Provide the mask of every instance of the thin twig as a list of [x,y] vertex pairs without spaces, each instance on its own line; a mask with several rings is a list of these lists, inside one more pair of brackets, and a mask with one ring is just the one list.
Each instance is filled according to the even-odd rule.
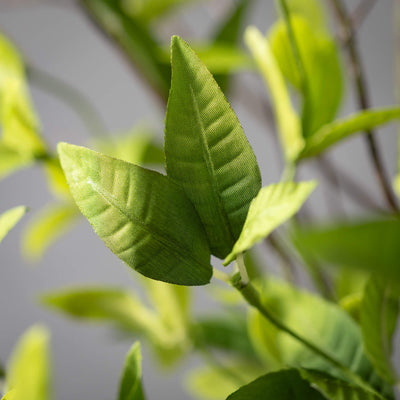
[[[352,21],[347,12],[344,5],[341,0],[330,0],[340,26],[340,37],[346,48],[348,53],[349,63],[350,70],[353,76],[355,88],[360,109],[365,110],[369,108],[370,104],[365,77],[358,49],[355,30],[352,24]],[[377,144],[375,140],[373,130],[365,130],[365,137],[370,157],[374,167],[377,179],[380,185],[387,204],[392,211],[397,212],[399,211],[391,186],[387,177]]]
[[366,18],[373,7],[376,3],[377,0],[362,0],[358,5],[352,14],[351,18],[353,29],[356,30],[359,28]]
[[95,108],[88,98],[80,91],[62,80],[31,64],[27,63],[26,65],[26,69],[28,80],[41,89],[52,94],[63,101],[79,115],[88,132],[93,136],[105,135],[107,131],[106,126],[99,112]]

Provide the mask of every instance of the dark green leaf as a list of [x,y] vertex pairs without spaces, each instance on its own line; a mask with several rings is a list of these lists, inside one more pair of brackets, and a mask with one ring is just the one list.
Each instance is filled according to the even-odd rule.
[[111,0],[80,0],[92,17],[109,36],[114,39],[140,73],[164,100],[167,100],[170,81],[170,67],[160,63],[158,59],[159,45],[149,29],[140,18],[136,18],[132,17],[125,12],[119,1]]
[[171,91],[167,109],[165,143],[166,163],[168,176],[181,185],[194,205],[206,230],[212,253],[221,258],[226,256],[239,236],[243,226],[251,200],[255,197],[261,186],[261,177],[254,154],[233,111],[210,73],[188,45],[176,35],[172,40],[172,65],[173,71]]
[[400,272],[398,261],[400,257],[400,220],[381,219],[376,221],[358,222],[348,222],[341,224],[334,224],[326,226],[304,228],[294,233],[294,240],[300,249],[319,261],[342,267],[355,268],[372,272],[378,272],[383,275],[400,281]]
[[27,207],[23,206],[18,206],[8,210],[0,215],[0,243],[9,232],[19,221],[27,211]]
[[299,370],[301,376],[312,384],[313,388],[322,394],[326,399],[333,400],[384,400],[384,398],[375,392],[368,391],[362,388],[334,378],[319,371],[305,370]]
[[316,182],[302,182],[298,183],[290,182],[283,182],[263,187],[251,203],[243,229],[231,252],[224,261],[225,266],[235,259],[237,255],[244,252],[266,237],[275,229],[294,215],[300,208],[307,199],[316,186]]
[[302,150],[304,146],[304,139],[303,139],[300,119],[292,105],[289,93],[284,78],[267,40],[256,27],[251,26],[246,29],[245,36],[245,41],[259,69],[262,76],[269,88],[273,102],[274,111],[284,155],[287,162],[293,162]]
[[142,358],[141,353],[140,343],[136,342],[131,348],[126,358],[123,373],[121,380],[119,393],[118,400],[144,400],[145,398],[143,392],[141,380],[142,373],[141,362]]
[[308,139],[306,143],[306,146],[300,155],[300,158],[305,158],[315,156],[326,150],[326,149],[353,134],[359,133],[366,130],[372,129],[378,126],[391,122],[400,118],[400,108],[396,107],[390,107],[392,108],[373,109],[360,112],[344,119],[340,119],[323,126]]
[[367,355],[381,377],[394,385],[398,380],[397,374],[392,364],[391,358],[393,355],[392,340],[396,327],[399,310],[399,304],[400,290],[399,285],[385,279],[374,273],[366,284],[362,301],[361,312],[361,325],[365,350]]
[[324,400],[325,398],[317,391],[311,387],[309,383],[300,377],[299,373],[295,370],[280,370],[282,371],[273,372],[260,377],[254,381],[242,387],[238,390],[230,395],[226,400],[253,400],[257,399],[296,400]]
[[75,201],[82,212],[92,225],[97,234],[114,253],[136,271],[150,278],[176,284],[189,285],[200,285],[209,283],[212,273],[212,268],[210,264],[210,254],[203,226],[195,210],[182,189],[165,176],[126,162],[108,157],[82,147],[62,143],[58,147],[61,163]]

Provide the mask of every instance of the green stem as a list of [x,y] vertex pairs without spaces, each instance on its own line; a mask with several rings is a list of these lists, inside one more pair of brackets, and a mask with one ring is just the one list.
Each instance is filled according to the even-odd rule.
[[66,83],[62,80],[30,64],[26,66],[27,75],[29,80],[43,90],[57,97],[63,101],[79,115],[87,130],[92,136],[97,136],[106,134],[107,130],[105,124],[100,115],[85,95],[75,88]]
[[248,304],[255,308],[272,324],[278,329],[286,333],[295,339],[317,355],[324,359],[348,377],[350,381],[358,385],[366,390],[375,392],[373,388],[360,377],[340,362],[334,358],[305,338],[298,334],[273,315],[262,302],[259,292],[251,283],[245,284],[242,282],[240,277],[237,273],[233,278],[231,282],[233,286],[239,291]]

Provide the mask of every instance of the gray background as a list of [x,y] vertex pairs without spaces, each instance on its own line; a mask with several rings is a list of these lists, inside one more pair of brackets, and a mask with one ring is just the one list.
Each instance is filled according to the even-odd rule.
[[[56,398],[61,400],[88,399],[106,400],[114,398],[124,357],[130,345],[129,341],[117,342],[108,329],[71,322],[42,308],[34,301],[40,293],[75,284],[107,284],[134,287],[134,280],[129,269],[114,256],[93,233],[88,223],[82,220],[75,229],[49,250],[40,265],[32,267],[20,255],[20,237],[29,214],[13,231],[1,245],[0,302],[0,360],[6,360],[19,335],[34,323],[41,322],[51,330],[53,365]],[[83,91],[100,112],[111,132],[125,131],[138,122],[148,121],[162,136],[164,112],[147,88],[120,57],[119,53],[91,26],[75,6],[69,1],[42,1],[0,0],[0,28],[16,42],[28,60]],[[394,54],[392,0],[380,0],[360,30],[362,53],[367,70],[373,104],[381,107],[394,102]],[[248,98],[267,96],[260,79],[245,73],[237,84],[233,99],[233,106],[254,149],[261,167],[264,185],[278,180],[281,170],[279,153],[272,133],[262,120],[262,106],[253,100],[248,107]],[[58,99],[32,86],[34,101],[42,122],[46,139],[53,147],[60,140],[83,145],[87,139],[87,132],[76,114]],[[0,183],[0,211],[19,204],[30,205],[32,215],[51,199],[41,169],[35,168],[18,172]],[[202,36],[231,2],[227,0],[206,3],[206,8],[199,6],[190,7],[184,12],[167,20],[160,31],[166,42],[171,34],[179,33],[185,38]],[[165,375],[154,364],[149,353],[144,350],[144,365],[145,386],[149,398],[185,399],[190,398],[181,388],[185,369],[200,362],[193,356],[176,371]],[[329,157],[369,189],[376,201],[381,201],[362,139],[354,138],[329,153]],[[391,177],[396,174],[397,143],[395,126],[381,129],[378,139]],[[322,184],[312,197],[309,207],[320,216],[334,215],[340,211],[340,207],[331,205],[332,192]],[[272,23],[275,17],[272,1],[257,1],[249,20],[265,31]],[[207,289],[195,290],[197,298],[196,308],[203,311],[210,306]],[[347,214],[363,215],[363,208],[343,196],[343,205]],[[301,177],[319,177],[318,168],[312,163],[301,171]],[[346,114],[354,109],[353,97],[349,93],[341,113]],[[357,1],[347,1],[351,8]],[[271,256],[263,250],[259,249],[265,256]]]

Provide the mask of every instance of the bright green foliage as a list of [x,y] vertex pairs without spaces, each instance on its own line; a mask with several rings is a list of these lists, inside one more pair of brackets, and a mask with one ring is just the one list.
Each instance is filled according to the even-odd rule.
[[301,250],[308,253],[319,261],[324,262],[342,267],[355,268],[361,269],[370,272],[379,272],[383,276],[400,280],[400,271],[398,267],[398,261],[400,257],[400,248],[399,244],[400,236],[400,220],[380,219],[378,220],[363,222],[348,222],[341,224],[333,224],[330,226],[315,227],[305,228],[294,233],[294,240]]
[[50,396],[49,377],[50,370],[48,348],[49,334],[43,327],[37,326],[32,326],[20,339],[12,355],[7,374],[7,388],[13,389],[12,400],[48,400]]
[[245,41],[250,50],[255,61],[264,79],[270,90],[279,134],[285,157],[287,162],[293,162],[302,150],[304,146],[304,140],[302,136],[301,122],[296,112],[293,108],[287,87],[284,78],[267,40],[260,32],[257,28],[251,26],[246,29],[245,34]]
[[396,107],[387,108],[379,109],[373,109],[359,112],[351,116],[344,119],[340,119],[333,122],[322,127],[309,138],[306,143],[306,146],[300,156],[300,158],[305,158],[315,156],[319,154],[331,146],[355,133],[359,133],[366,130],[372,129],[378,126],[400,119],[400,108]]
[[24,67],[21,59],[15,47],[4,36],[0,35],[0,120],[1,128],[0,151],[0,177],[4,176],[16,169],[29,165],[36,157],[41,157],[45,151],[45,147],[38,133],[40,129],[39,124],[32,106],[25,79]]
[[27,211],[27,207],[23,206],[18,206],[8,210],[0,215],[0,243],[8,233],[19,221]]
[[123,161],[111,158],[84,148],[63,143],[58,146],[62,166],[75,201],[98,235],[113,252],[135,270],[150,278],[176,284],[191,285],[200,285],[208,283],[212,274],[212,268],[210,264],[210,254],[204,230],[192,205],[182,190],[168,178],[160,174]]
[[270,234],[273,230],[293,216],[300,208],[307,199],[316,186],[316,182],[303,182],[299,183],[289,182],[282,182],[264,187],[252,201],[243,229],[239,238],[235,244],[231,252],[224,261],[224,265],[226,265],[235,259],[237,255],[249,249]]
[[142,361],[140,343],[136,342],[131,348],[126,358],[123,373],[121,380],[119,393],[118,400],[144,400],[145,398],[143,392],[141,381],[142,370],[141,367],[141,359]]
[[[290,285],[271,279],[262,282],[261,290],[263,305],[283,323],[301,336],[306,338],[326,353],[363,378],[381,390],[383,383],[376,376],[372,366],[363,352],[363,347],[361,333],[357,325],[347,313],[334,304],[307,292],[296,289]],[[294,338],[276,328],[258,312],[252,312],[249,322],[250,333],[257,351],[264,356],[267,362],[272,363],[276,368],[288,366],[315,369],[320,370],[342,379],[348,379],[343,373],[335,368],[331,364],[308,349]]]
[[261,177],[254,154],[233,111],[209,71],[185,42],[175,35],[172,39],[172,67],[173,71],[170,96],[168,102],[165,133],[165,146],[167,173],[169,177],[182,186],[195,207],[206,230],[212,254],[222,258],[226,256],[239,236],[251,201],[261,187]]
[[65,200],[72,201],[71,194],[70,196],[69,188],[58,157],[52,157],[46,159],[44,164],[44,168],[47,179],[49,189],[53,194],[56,197],[60,198],[65,201]]
[[4,396],[0,399],[3,400],[18,400],[16,396],[16,394],[15,390],[12,390],[8,392],[4,394]]
[[304,69],[306,82],[304,83],[299,73],[289,37],[286,22],[282,20],[278,21],[271,30],[268,37],[273,53],[284,76],[303,95],[303,134],[305,138],[312,136],[316,130],[333,119],[340,103],[342,91],[342,75],[336,45],[329,35],[320,31],[316,31],[303,17],[294,14],[290,20]]
[[384,400],[384,398],[375,392],[369,391],[362,388],[334,378],[318,371],[306,370],[299,370],[301,376],[312,384],[313,388],[322,394],[326,399],[333,400]]
[[254,381],[242,387],[234,393],[232,393],[226,400],[252,400],[256,399],[297,400],[321,400],[326,399],[311,386],[308,382],[301,378],[297,370],[288,369],[290,370],[281,370],[277,372],[273,372],[260,377]]
[[361,325],[365,350],[372,363],[381,377],[394,385],[398,380],[397,374],[391,362],[392,350],[392,341],[396,326],[399,313],[399,306],[400,288],[398,284],[386,280],[374,273],[368,281],[364,291],[361,308]]
[[78,216],[79,211],[73,203],[61,203],[59,204],[51,205],[45,208],[38,213],[33,220],[31,220],[24,232],[22,245],[24,254],[30,259],[37,260],[41,258],[50,245],[72,228],[73,224]]
[[80,0],[93,18],[109,36],[115,40],[127,56],[154,90],[165,100],[167,100],[170,80],[170,67],[159,61],[158,57],[159,49],[159,45],[148,26],[138,17],[133,17],[127,14],[122,5],[120,0]]
[[263,368],[259,366],[241,360],[237,361],[231,360],[227,360],[226,366],[220,365],[201,367],[190,372],[187,381],[187,385],[191,393],[196,397],[202,400],[206,399],[213,400],[220,400],[226,398],[229,394],[238,389],[239,385],[247,383],[253,380],[258,376],[263,373]]

